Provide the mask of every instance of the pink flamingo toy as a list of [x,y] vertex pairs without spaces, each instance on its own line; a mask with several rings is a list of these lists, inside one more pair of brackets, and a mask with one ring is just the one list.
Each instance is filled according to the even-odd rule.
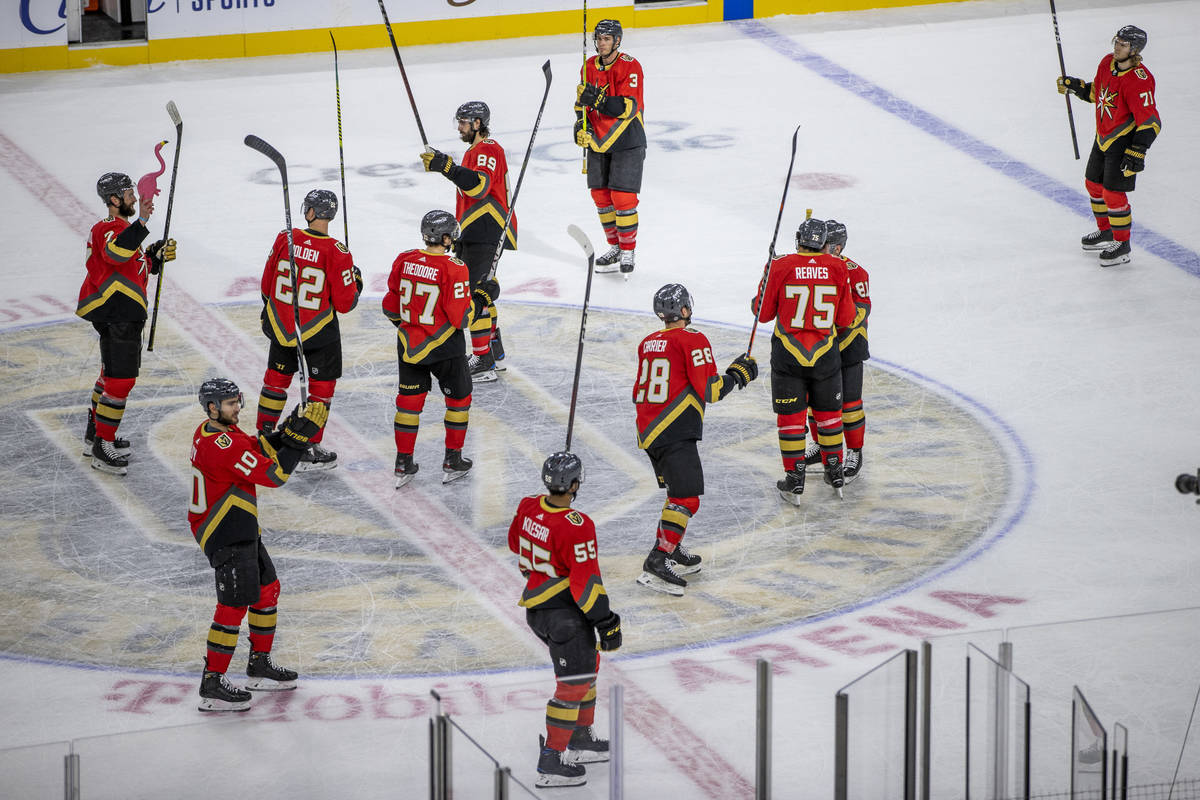
[[166,166],[161,154],[162,147],[168,143],[165,139],[155,146],[154,153],[159,163],[159,168],[157,172],[148,173],[140,178],[137,183],[137,188],[139,197],[144,198],[157,196],[160,192],[157,186],[157,179],[165,173]]

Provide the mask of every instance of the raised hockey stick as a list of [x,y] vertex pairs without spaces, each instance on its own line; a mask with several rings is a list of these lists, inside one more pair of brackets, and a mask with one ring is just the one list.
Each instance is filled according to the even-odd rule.
[[[170,183],[168,194],[168,203],[164,226],[163,240],[167,242],[169,235],[169,229],[176,185],[183,128],[183,121],[174,102],[170,100],[166,106],[166,110],[175,126],[177,136]],[[155,295],[150,328],[147,344],[147,352],[153,351],[161,296],[163,276],[166,266],[165,261],[156,277]]]
[[[791,145],[791,157],[772,239],[770,244],[768,257],[758,289],[755,305],[755,310],[761,307],[762,297],[771,263],[775,257],[775,247],[788,192],[797,149],[798,133],[801,126],[798,124],[793,134]],[[746,352],[747,356],[751,353],[758,325],[758,316],[756,312]]]
[[422,142],[426,150],[430,149],[411,87],[404,67],[383,0],[377,0],[397,63],[400,70],[407,94],[411,105]]
[[343,143],[342,120],[342,115],[340,99],[340,80],[338,64],[338,55],[335,38],[331,30],[330,36],[334,54],[335,70],[335,90],[337,114],[339,161],[341,184],[341,202],[344,227],[344,244],[349,250],[348,218],[347,207]]
[[299,372],[299,386],[301,405],[306,405],[308,401],[307,382],[307,367],[301,339],[301,327],[298,307],[295,301],[295,294],[298,290],[298,277],[294,254],[293,230],[285,159],[275,148],[257,136],[252,134],[245,137],[244,142],[247,146],[263,154],[273,161],[280,172],[283,191],[285,214],[285,227],[287,242],[291,284],[293,292],[293,316]]
[[[1061,76],[1066,78],[1065,65],[1054,0],[1050,0],[1050,4],[1055,40],[1056,44]],[[1080,160],[1080,155],[1069,93],[1064,94],[1075,160]]]
[[[586,81],[586,67],[588,58],[587,49],[587,0],[583,0],[583,31],[582,48],[583,76]],[[582,158],[581,173],[586,175],[588,171],[587,165],[588,147],[582,148]],[[587,132],[587,108],[582,108],[582,131]]]
[[581,371],[583,347],[585,339],[587,318],[594,267],[594,248],[586,234],[576,225],[570,224],[567,229],[568,234],[583,248],[587,259],[587,274],[585,294],[582,310],[579,336],[571,397],[565,446],[564,451],[570,452]]
[[532,149],[540,124],[547,100],[552,80],[552,74],[549,59],[542,65],[545,81],[545,89],[518,177],[508,208],[501,233],[487,277],[489,281],[494,279],[515,208],[521,186],[531,155]]

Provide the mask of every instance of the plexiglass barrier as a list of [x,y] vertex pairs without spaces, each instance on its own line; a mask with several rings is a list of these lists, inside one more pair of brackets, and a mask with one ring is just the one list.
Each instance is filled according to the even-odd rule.
[[917,664],[916,651],[905,649],[838,691],[835,700],[836,709],[835,800],[895,800],[915,797],[916,775],[916,710]]
[[26,746],[0,750],[0,797],[25,798],[64,798],[64,759],[70,752],[70,745],[67,741],[40,745]]
[[966,671],[967,681],[966,704],[966,764],[967,796],[975,800],[1007,800],[1011,798],[1028,798],[1028,784],[1030,687],[1000,663],[972,644],[968,649]]

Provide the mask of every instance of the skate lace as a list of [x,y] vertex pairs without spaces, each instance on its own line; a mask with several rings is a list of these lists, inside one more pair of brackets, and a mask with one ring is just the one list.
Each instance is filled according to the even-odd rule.
[[115,447],[115,443],[107,440],[100,440],[100,448],[102,453],[109,459],[115,459],[121,456]]

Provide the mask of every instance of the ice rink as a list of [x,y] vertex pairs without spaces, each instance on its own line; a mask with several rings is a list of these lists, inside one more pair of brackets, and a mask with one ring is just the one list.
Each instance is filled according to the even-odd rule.
[[[1200,505],[1174,491],[1175,476],[1200,467],[1200,241],[1196,131],[1200,126],[1200,4],[1058,5],[1067,73],[1090,79],[1119,26],[1144,27],[1163,125],[1132,198],[1134,261],[1106,270],[1077,241],[1094,227],[1069,136],[1050,19],[1041,3],[982,2],[627,31],[622,47],[644,65],[648,144],[635,273],[594,276],[573,447],[588,469],[576,506],[596,519],[606,588],[623,621],[625,647],[602,662],[597,722],[607,727],[609,686],[625,686],[627,797],[733,798],[754,796],[754,659],[774,662],[774,797],[817,798],[832,794],[833,693],[901,649],[935,638],[939,683],[935,797],[960,796],[962,748],[952,735],[965,646],[1014,642],[1014,671],[1033,686],[1034,792],[1066,791],[1071,685],[1083,690],[1102,720],[1129,728],[1131,785],[1200,778],[1200,721],[1184,739],[1200,679],[1200,611],[1157,612],[1200,607]],[[461,156],[452,116],[460,102],[484,99],[515,182],[544,87],[540,66],[549,57],[555,77],[517,206],[520,248],[501,259],[499,308],[509,365],[499,382],[475,387],[465,454],[476,462],[468,479],[441,486],[442,405],[432,394],[422,417],[416,481],[392,489],[395,337],[379,306],[393,258],[420,243],[418,221],[428,209],[455,207],[451,183],[422,171],[420,137],[391,51],[343,51],[340,63],[349,243],[368,287],[356,310],[342,318],[345,358],[326,440],[341,465],[259,493],[260,522],[282,583],[275,657],[303,674],[297,692],[263,697],[237,719],[202,717],[194,705],[213,602],[212,572],[187,529],[189,436],[202,419],[195,390],[207,376],[232,377],[247,395],[242,427],[251,427],[267,354],[258,320],[261,267],[283,217],[278,172],[241,140],[253,132],[288,157],[293,216],[309,188],[340,189],[332,53],[0,76],[0,211],[9,220],[0,321],[0,703],[0,797],[57,797],[68,741],[80,755],[87,798],[209,797],[219,783],[277,797],[418,797],[427,792],[427,723],[436,690],[463,729],[531,787],[552,673],[516,602],[523,584],[504,537],[519,497],[540,491],[539,464],[563,443],[587,269],[568,223],[604,242],[570,133],[580,35],[401,49],[430,144]],[[744,349],[797,124],[799,145],[777,249],[786,251],[806,210],[848,224],[847,254],[871,271],[865,470],[841,500],[812,478],[800,509],[785,505],[773,489],[781,473],[767,374],[770,328],[754,340],[764,378],[709,409],[702,447],[707,490],[686,538],[706,566],[678,600],[635,585],[664,498],[635,440],[630,396],[638,340],[657,327],[650,298],[662,283],[684,282],[721,367]],[[88,228],[104,214],[93,185],[104,171],[153,172],[153,144],[175,136],[164,105],[173,99],[186,122],[171,230],[180,254],[167,270],[158,334],[119,429],[136,451],[125,479],[96,472],[80,454],[85,411],[100,360],[93,328],[74,316]],[[454,746],[462,796],[490,797],[489,763],[461,737]],[[608,797],[608,767],[598,765],[569,797]],[[1084,159],[1094,130],[1090,108],[1073,105]],[[166,208],[165,176],[150,234],[159,237]],[[246,627],[229,675],[241,677]]]

